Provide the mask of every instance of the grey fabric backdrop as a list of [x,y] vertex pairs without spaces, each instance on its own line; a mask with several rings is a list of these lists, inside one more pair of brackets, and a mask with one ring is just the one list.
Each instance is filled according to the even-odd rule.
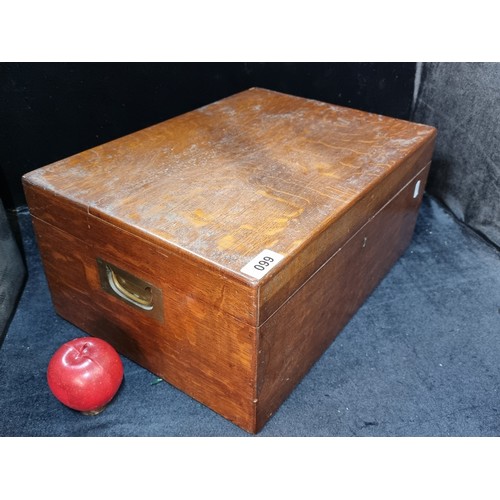
[[1,199],[0,199],[0,347],[3,339],[3,333],[7,323],[12,313],[25,276],[25,268],[8,222]]
[[420,87],[412,120],[436,126],[438,130],[438,137],[427,190],[445,203],[456,216],[495,244],[500,247],[500,63],[423,63]]

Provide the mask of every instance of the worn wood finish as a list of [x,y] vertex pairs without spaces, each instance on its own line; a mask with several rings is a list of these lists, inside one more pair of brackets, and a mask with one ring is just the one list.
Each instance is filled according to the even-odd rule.
[[433,136],[433,128],[260,89],[252,89],[47,166],[29,175],[29,181],[51,192],[62,194],[71,202],[87,207],[91,214],[168,247],[176,246],[184,252],[215,264],[226,272],[239,274],[246,262],[263,249],[270,248],[287,257],[291,256],[321,228],[335,219],[351,205],[356,202]]
[[339,248],[374,214],[408,182],[419,172],[429,164],[434,146],[434,141],[430,141],[401,162],[398,168],[392,171],[383,181],[375,185],[369,195],[365,196],[358,201],[345,206],[344,211],[337,214],[334,219],[317,230],[307,241],[289,260],[287,265],[273,275],[267,275],[260,285],[259,304],[259,324],[264,322],[283,302],[288,297],[331,256],[333,251]]
[[105,253],[123,262],[132,270],[140,273],[144,270],[154,275],[160,271],[166,278],[165,283],[180,290],[186,290],[190,295],[210,304],[223,311],[250,324],[255,323],[257,316],[257,305],[254,299],[256,291],[231,275],[226,274],[215,266],[197,259],[175,247],[166,248],[157,243],[143,239],[139,236],[128,231],[121,226],[115,226],[89,214],[78,205],[69,203],[58,195],[25,181],[25,191],[31,214],[70,234],[83,242],[99,244],[105,248]]
[[[107,340],[120,352],[210,407],[243,428],[254,429],[255,328],[196,298],[188,292],[182,293],[170,285],[168,259],[155,255],[156,250],[136,239],[135,243],[127,240],[127,233],[122,233],[126,240],[112,239],[117,248],[127,248],[127,254],[141,251],[149,264],[142,269],[129,265],[129,261],[105,243],[108,228],[94,226],[93,241],[87,243],[33,216],[35,231],[55,307],[59,314],[83,330]],[[100,285],[96,261],[97,256],[120,267],[126,267],[139,277],[162,289],[164,317],[162,322],[149,318],[126,303],[104,291]]]
[[[118,350],[250,432],[256,432],[323,351],[407,245],[411,236],[435,139],[434,128],[259,89],[252,89],[27,174],[23,181],[55,307],[60,314],[84,330],[110,341]],[[96,258],[102,259],[162,290],[163,316],[157,320],[101,289]],[[262,279],[252,278],[240,269],[265,248],[283,255],[283,260]],[[422,181],[418,196],[412,198],[415,181]]]
[[258,347],[257,396],[258,402],[256,424],[256,431],[261,428],[323,352],[330,344],[407,247],[412,237],[422,193],[414,199],[413,194],[416,180],[425,183],[429,169],[428,165],[399,193],[366,223],[340,248],[330,258],[270,319],[259,328]]

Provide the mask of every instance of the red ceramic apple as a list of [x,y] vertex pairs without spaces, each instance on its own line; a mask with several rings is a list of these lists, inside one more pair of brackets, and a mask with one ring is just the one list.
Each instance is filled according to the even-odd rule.
[[123,365],[117,352],[110,344],[101,339],[90,337],[85,337],[72,340],[61,346],[53,355],[48,365],[47,374],[48,385],[56,398],[70,408],[89,414],[98,414],[111,401],[120,387],[123,377]]

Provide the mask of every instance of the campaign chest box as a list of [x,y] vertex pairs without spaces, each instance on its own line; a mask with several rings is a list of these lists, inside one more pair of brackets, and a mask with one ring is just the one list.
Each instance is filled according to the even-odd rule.
[[251,433],[258,431],[317,360],[410,243],[423,193],[435,139],[435,128],[257,88],[246,91],[26,174],[23,181],[55,309],[59,314],[89,334],[108,340],[118,351]]

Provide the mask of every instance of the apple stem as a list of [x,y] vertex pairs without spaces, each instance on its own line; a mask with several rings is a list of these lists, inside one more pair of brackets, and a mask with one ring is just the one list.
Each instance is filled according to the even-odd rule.
[[88,347],[88,343],[84,343],[83,345],[76,349],[77,353],[76,357],[78,360],[78,358],[86,353]]

